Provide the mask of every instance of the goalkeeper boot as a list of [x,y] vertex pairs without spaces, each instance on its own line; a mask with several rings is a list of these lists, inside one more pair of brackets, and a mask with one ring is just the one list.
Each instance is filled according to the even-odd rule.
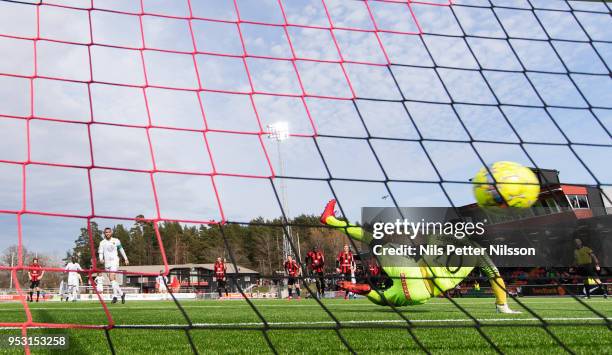
[[327,204],[320,218],[320,221],[324,224],[326,224],[326,219],[331,216],[335,216],[334,210],[336,205],[336,200],[332,198]]
[[499,305],[497,303],[496,308],[497,313],[510,314],[519,314],[522,312],[518,311],[515,311],[509,308],[509,307],[507,304]]

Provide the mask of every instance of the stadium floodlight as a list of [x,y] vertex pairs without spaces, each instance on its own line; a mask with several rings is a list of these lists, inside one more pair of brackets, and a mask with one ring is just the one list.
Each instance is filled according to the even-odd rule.
[[268,138],[275,139],[278,141],[283,141],[289,138],[289,126],[287,122],[282,121],[273,124],[267,125],[267,127],[269,131]]
[[[284,164],[282,150],[282,142],[286,140],[290,137],[289,125],[284,120],[273,124],[266,125],[269,131],[268,138],[273,139],[277,141],[278,171],[277,175],[284,176]],[[291,226],[286,226],[287,235],[283,234],[283,259],[287,259],[288,256],[293,254],[291,248],[290,240],[293,240],[292,235]],[[289,216],[286,194],[286,187],[283,179],[280,179],[279,186],[282,207],[287,217]],[[301,252],[299,249],[299,241],[297,245],[298,249],[297,254],[301,260]]]
[[[15,254],[12,250],[11,252],[10,257],[10,266],[11,268],[14,267],[14,262]],[[10,274],[9,289],[12,289],[13,287],[13,273],[11,272]]]

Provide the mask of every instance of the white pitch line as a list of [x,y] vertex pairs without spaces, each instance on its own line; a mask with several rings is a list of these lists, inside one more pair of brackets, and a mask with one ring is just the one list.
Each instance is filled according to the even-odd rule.
[[[348,320],[338,322],[341,324],[345,323],[352,324],[366,324],[389,323],[406,323],[406,320],[394,319],[392,320]],[[416,320],[409,320],[414,323],[450,323],[473,322],[471,319],[414,319]],[[197,326],[248,326],[259,325],[263,326],[263,323],[259,322],[247,322],[243,323],[193,323]],[[307,322],[268,322],[269,325],[301,325],[318,324],[322,325],[331,324],[337,324],[333,321],[313,321]],[[536,318],[489,318],[487,319],[478,319],[479,322],[485,322],[489,321],[493,322],[514,321],[540,321]],[[561,320],[566,321],[570,320],[575,321],[598,320],[603,320],[602,318],[594,317],[581,317],[571,318],[558,317],[554,318],[542,318],[547,321],[557,321]]]
[[[193,323],[194,326],[201,327],[225,327],[242,326],[246,327],[251,326],[263,326],[263,322],[242,322],[238,323]],[[410,321],[413,323],[473,323],[472,319],[416,319]],[[374,324],[397,323],[407,323],[403,320],[396,319],[392,320],[352,320],[340,321],[340,324]],[[268,322],[267,324],[272,326],[279,325],[336,325],[335,321],[310,321],[308,322]],[[186,327],[188,324],[122,324],[120,328],[127,328],[131,327],[146,328],[175,327]],[[551,317],[547,318],[542,318],[546,321],[603,321],[604,319],[596,317]],[[487,318],[483,319],[476,319],[480,322],[514,322],[529,321],[533,322],[541,320],[535,318]],[[21,327],[0,327],[0,330],[21,329]],[[28,329],[46,329],[49,327],[28,327]],[[100,327],[104,327],[107,325],[93,325],[87,324],[87,326]],[[605,319],[610,321],[610,318]]]
[[[82,303],[92,305],[92,307],[35,307],[29,306],[30,311],[43,310],[101,310],[101,307],[93,307],[98,302],[82,301]],[[261,304],[255,303],[255,308],[271,308],[275,307],[286,308],[292,308],[296,307],[307,308],[317,308],[323,310],[321,306],[317,304],[298,304],[294,303],[278,304]],[[174,303],[169,302],[167,307],[144,307],[124,305],[113,306],[109,304],[109,310],[119,309],[140,310],[178,310],[178,308],[170,307],[170,305],[174,306]],[[230,301],[224,305],[217,304],[215,305],[192,305],[181,303],[182,308],[188,309],[189,308],[222,308],[251,307],[247,303],[241,304],[236,304]],[[359,307],[378,309],[385,309],[382,307],[374,304],[360,303],[349,303],[337,304],[332,303],[324,304],[327,308],[348,307],[352,308]],[[456,308],[455,304],[449,303],[440,303],[432,302],[421,306],[434,305],[437,307],[442,306],[446,306]],[[8,312],[23,311],[22,307],[5,308],[4,310],[0,305],[0,312]],[[459,306],[470,305],[481,305],[484,303],[478,302],[458,302]],[[599,303],[606,303],[611,301],[603,300],[589,300],[586,304]],[[527,306],[535,304],[551,304],[551,302],[529,302],[522,302]],[[415,309],[420,306],[397,308],[401,311],[408,311],[411,309]],[[517,302],[510,303],[517,307],[521,307]],[[580,309],[580,311],[589,311],[586,309]],[[492,299],[488,299],[490,302]]]
[[[208,304],[192,305],[188,304],[203,301],[187,301],[189,302],[180,301],[182,308],[222,308],[251,307],[246,303],[237,304],[233,302],[238,300],[226,300],[227,304]],[[101,309],[101,307],[93,307],[100,304],[98,302],[90,301],[82,301],[79,303],[93,305],[90,307],[38,307],[30,305],[29,309],[32,311],[39,310],[94,310]],[[256,308],[272,308],[276,307],[287,308],[299,307],[304,308],[315,308],[324,309],[318,304],[303,304],[291,303],[288,302],[284,304],[262,304],[255,302],[254,304]],[[382,307],[374,304],[366,303],[354,303],[350,302],[344,303],[323,303],[327,308],[348,307],[352,308],[359,307],[378,309],[385,309]],[[110,310],[125,308],[131,310],[170,310],[170,305],[174,306],[174,302],[168,301],[168,306],[150,307],[129,306],[130,301],[127,305],[109,306]],[[455,305],[449,302],[430,302],[421,306],[434,305],[437,307],[442,306],[446,306],[456,308]],[[489,302],[458,302],[459,306],[470,305],[480,305],[491,302],[494,299],[482,299]],[[0,312],[8,312],[23,311],[23,307],[2,308],[0,302]],[[547,302],[539,301],[523,301],[521,302],[528,306],[535,304],[553,304],[549,301]],[[602,299],[600,300],[592,300],[586,301],[587,304],[598,303],[606,303],[611,301]],[[415,309],[420,306],[412,306],[414,307],[397,308],[401,311],[406,310]],[[511,304],[517,307],[521,307],[518,303],[512,302]],[[156,301],[142,301],[145,302],[158,302]],[[586,309],[581,309],[581,311],[589,311]],[[14,306],[19,303],[13,303]]]

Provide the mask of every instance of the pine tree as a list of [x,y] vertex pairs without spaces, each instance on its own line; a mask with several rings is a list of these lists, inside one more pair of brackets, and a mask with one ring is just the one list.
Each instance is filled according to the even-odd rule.
[[90,224],[90,229],[89,231],[87,227],[81,228],[80,233],[75,242],[75,246],[69,256],[75,255],[79,263],[83,268],[91,268],[92,264],[92,256],[90,243],[90,230],[92,237],[94,244],[93,249],[96,254],[100,242],[102,238],[102,232],[99,228],[96,222],[92,221]]

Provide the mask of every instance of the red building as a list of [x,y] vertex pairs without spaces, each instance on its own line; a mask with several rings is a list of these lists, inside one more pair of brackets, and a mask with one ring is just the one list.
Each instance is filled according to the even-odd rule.
[[602,191],[596,187],[581,185],[562,184],[559,180],[559,172],[556,170],[542,169],[532,169],[537,175],[541,185],[541,191],[539,199],[534,207],[545,207],[551,209],[551,213],[555,211],[560,212],[569,210],[573,211],[578,219],[588,218],[605,215],[606,211]]
[[[464,217],[487,222],[487,236],[481,241],[485,244],[503,242],[510,246],[522,247],[529,246],[536,247],[540,256],[545,255],[549,266],[570,266],[573,262],[574,238],[581,238],[585,244],[595,250],[603,266],[612,265],[612,214],[608,214],[601,190],[597,187],[582,185],[566,184],[560,183],[558,170],[542,169],[532,169],[538,177],[541,187],[539,199],[533,207],[528,209],[505,209],[501,212],[483,209],[475,204],[467,205],[459,208],[460,214]],[[542,259],[525,257],[521,261],[523,266],[543,266]],[[517,260],[502,259],[497,266],[509,266]],[[509,265],[503,265],[506,260]]]
[[[525,223],[527,219],[546,215],[566,214],[568,212],[577,219],[584,219],[607,215],[607,211],[602,192],[599,188],[591,186],[570,184],[561,184],[559,178],[559,171],[548,169],[537,169],[531,168],[538,177],[541,187],[539,198],[532,208],[528,209],[516,209],[516,214],[508,213],[503,215],[492,213],[488,214],[490,221],[495,224],[519,220]],[[476,204],[470,204],[460,208],[462,214],[469,215],[480,215],[484,211]],[[563,216],[558,216],[563,219]]]

